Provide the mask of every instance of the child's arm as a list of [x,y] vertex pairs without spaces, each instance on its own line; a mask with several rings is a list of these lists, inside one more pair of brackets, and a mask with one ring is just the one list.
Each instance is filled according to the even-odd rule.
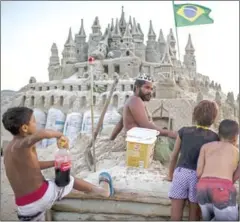
[[15,145],[19,148],[29,148],[31,147],[36,143],[44,139],[59,138],[64,135],[62,133],[57,131],[49,130],[43,129],[45,130],[40,130],[35,133],[35,134],[24,137],[23,138],[23,139]]
[[238,166],[233,175],[233,183],[235,183],[240,177],[240,164],[239,162]]
[[198,157],[197,172],[197,177],[200,178],[203,172],[204,167],[205,163],[205,151],[204,147],[206,146],[203,145],[200,151],[199,157]]
[[178,135],[176,140],[174,148],[172,153],[171,156],[169,167],[168,180],[170,180],[171,181],[173,177],[174,170],[176,166],[178,158],[180,152],[181,140],[179,136],[180,135]]
[[54,167],[54,161],[39,161],[40,168],[41,170],[50,168]]

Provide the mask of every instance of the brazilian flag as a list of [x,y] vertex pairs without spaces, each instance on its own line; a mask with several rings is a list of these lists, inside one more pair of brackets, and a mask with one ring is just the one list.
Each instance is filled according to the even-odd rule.
[[200,5],[194,4],[175,4],[173,5],[174,9],[175,19],[175,23],[176,27],[190,26],[195,25],[210,24],[214,22],[209,16],[211,9],[208,8]]

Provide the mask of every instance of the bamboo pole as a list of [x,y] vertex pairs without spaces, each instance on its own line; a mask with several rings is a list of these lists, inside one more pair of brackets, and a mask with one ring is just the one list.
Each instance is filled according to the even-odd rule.
[[91,153],[91,147],[92,147],[99,132],[103,123],[104,117],[111,100],[112,96],[117,85],[119,80],[120,79],[116,78],[113,84],[107,99],[105,103],[101,114],[97,125],[95,131],[94,131],[92,139],[89,144],[86,148],[84,154],[89,170],[92,170],[92,165],[93,165],[95,161],[94,162],[94,157]]

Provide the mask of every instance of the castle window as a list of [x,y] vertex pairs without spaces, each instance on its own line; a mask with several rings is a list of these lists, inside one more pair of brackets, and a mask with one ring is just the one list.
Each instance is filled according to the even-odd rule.
[[108,75],[108,65],[104,65],[103,68],[104,66],[104,73],[107,73]]
[[57,89],[57,86],[55,86],[54,89]]
[[91,86],[89,85],[87,85],[87,90],[90,90],[91,88]]
[[93,96],[93,105],[96,105],[96,96]]
[[31,87],[30,89],[35,90],[35,87]]
[[131,90],[133,90],[133,84],[131,84],[130,88],[131,86]]
[[120,70],[120,69],[119,65],[114,65],[114,71],[119,74]]
[[125,85],[122,85],[122,91],[125,91]]
[[125,102],[129,97],[129,95],[126,95],[125,98]]
[[71,85],[70,87],[70,91],[73,91],[73,86]]
[[66,87],[62,86],[62,90],[66,89],[64,88]]
[[114,107],[118,107],[118,95],[115,94],[113,97],[113,105]]
[[79,50],[77,50],[77,54],[79,54]]
[[84,78],[88,78],[89,76],[90,75],[86,74],[85,73]]
[[51,88],[48,86],[47,85],[46,90],[49,90]]
[[42,91],[42,87],[40,85],[39,90],[40,91]]
[[79,91],[81,91],[81,85],[79,85],[78,88]]
[[86,65],[84,68],[85,73],[86,72],[88,71],[88,67]]
[[126,52],[126,56],[129,56],[130,54],[131,53],[127,50]]

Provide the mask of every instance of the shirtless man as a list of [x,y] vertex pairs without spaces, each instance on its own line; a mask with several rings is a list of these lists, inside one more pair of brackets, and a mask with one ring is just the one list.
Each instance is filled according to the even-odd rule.
[[123,109],[123,115],[121,119],[114,129],[110,138],[110,140],[114,140],[123,128],[125,132],[126,132],[132,128],[135,127],[139,127],[151,129],[154,129],[160,132],[160,135],[172,138],[176,138],[177,134],[178,133],[167,130],[162,129],[154,124],[155,123],[151,122],[149,117],[148,116],[146,108],[144,102],[149,101],[150,101],[152,95],[153,87],[153,81],[150,76],[149,76],[145,74],[141,74],[136,80],[134,86],[134,95],[130,97],[129,98],[126,102]]
[[220,141],[208,143],[203,146],[200,152],[197,169],[197,174],[200,179],[197,185],[197,196],[198,202],[201,208],[203,220],[208,221],[213,220],[220,221],[225,220],[238,221],[238,208],[236,200],[237,193],[233,183],[239,178],[239,167],[237,168],[239,160],[239,151],[236,145],[239,132],[239,124],[235,121],[226,119],[221,122],[219,128],[219,135]]
[[23,221],[27,220],[30,221],[43,221],[45,220],[44,216],[47,209],[50,209],[54,202],[61,199],[69,193],[73,188],[77,190],[90,193],[91,192],[102,196],[107,197],[113,193],[113,190],[109,189],[109,184],[111,188],[111,179],[106,176],[103,179],[100,174],[99,182],[106,181],[101,183],[102,187],[98,187],[83,180],[71,177],[71,179],[68,185],[64,187],[58,187],[53,180],[47,180],[46,181],[40,170],[54,167],[54,161],[39,161],[37,155],[35,145],[38,141],[45,139],[56,138],[59,145],[59,141],[66,140],[66,146],[68,146],[68,139],[60,132],[49,130],[44,130],[36,131],[36,122],[32,110],[26,107],[15,107],[7,110],[3,115],[2,122],[6,130],[7,130],[13,135],[13,139],[9,144],[4,152],[4,161],[7,177],[13,190],[17,207],[18,218]]

